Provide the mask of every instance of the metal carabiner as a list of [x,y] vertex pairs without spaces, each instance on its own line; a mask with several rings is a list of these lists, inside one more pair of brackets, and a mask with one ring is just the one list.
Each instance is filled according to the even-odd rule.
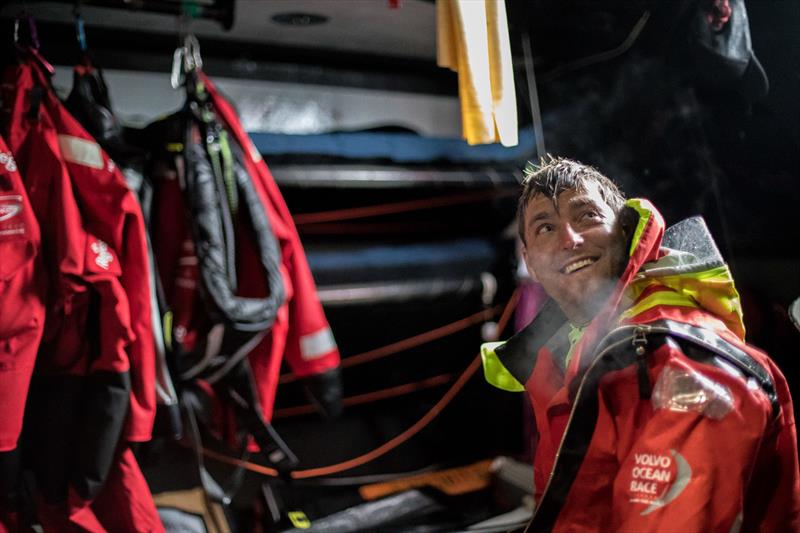
[[184,42],[185,54],[184,59],[186,72],[190,72],[197,69],[202,69],[203,63],[200,53],[200,47],[199,42],[193,34],[188,34],[185,38]]
[[185,47],[177,47],[174,52],[170,79],[171,85],[173,89],[179,89],[185,80],[184,72],[184,57],[186,53]]

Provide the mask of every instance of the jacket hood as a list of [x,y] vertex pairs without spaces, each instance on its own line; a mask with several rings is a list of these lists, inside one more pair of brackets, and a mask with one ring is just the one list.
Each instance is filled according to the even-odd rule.
[[[631,237],[628,262],[607,304],[589,325],[579,343],[567,373],[575,375],[588,361],[578,355],[589,351],[620,318],[631,318],[644,311],[658,305],[675,304],[702,308],[723,320],[730,330],[743,339],[744,335],[740,300],[731,275],[701,217],[692,217],[666,229],[664,219],[650,201],[643,199],[629,199],[620,216],[629,220]],[[533,322],[505,343],[490,343],[483,346],[481,352],[486,380],[503,390],[520,391],[528,376],[524,370],[532,369],[536,358],[530,349],[545,345],[556,329],[551,323],[557,318],[562,323],[567,319],[555,305],[546,305]],[[663,291],[637,302],[644,291],[667,288],[670,295],[669,301],[665,301]]]
[[[721,319],[731,331],[744,341],[745,332],[740,299],[728,266],[723,259],[702,217],[696,216],[682,221],[666,230],[661,247],[663,253],[659,259],[643,264],[626,289],[626,299],[637,302],[642,293],[649,288],[658,285],[668,288],[694,306],[705,310]],[[643,301],[624,312],[628,316],[634,316],[648,307]]]

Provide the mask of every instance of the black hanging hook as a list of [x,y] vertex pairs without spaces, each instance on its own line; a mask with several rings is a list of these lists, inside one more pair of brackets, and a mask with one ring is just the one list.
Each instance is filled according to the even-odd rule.
[[[33,16],[24,11],[14,19],[14,29],[13,36],[15,45],[19,48],[23,48],[26,46],[38,50],[40,46],[37,29]],[[21,44],[21,39],[20,28],[22,22],[27,22],[23,27],[27,26],[27,32],[28,41],[27,45]]]
[[[24,11],[14,19],[14,27],[13,34],[14,44],[18,52],[23,54],[27,53],[50,75],[54,74],[55,70],[51,64],[42,56],[39,50],[40,46],[40,42],[34,17],[26,11]],[[23,37],[21,29],[27,28],[27,42],[23,44]]]

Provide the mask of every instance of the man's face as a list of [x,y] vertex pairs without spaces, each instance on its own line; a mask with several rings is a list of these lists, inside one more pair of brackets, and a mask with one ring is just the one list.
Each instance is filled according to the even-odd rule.
[[570,189],[563,191],[558,197],[558,209],[552,200],[539,193],[526,206],[524,232],[526,244],[522,254],[532,278],[542,284],[548,295],[557,302],[572,323],[579,325],[587,324],[604,305],[621,275],[627,260],[625,240],[616,223],[617,216],[601,197],[596,183],[589,181],[585,191]]

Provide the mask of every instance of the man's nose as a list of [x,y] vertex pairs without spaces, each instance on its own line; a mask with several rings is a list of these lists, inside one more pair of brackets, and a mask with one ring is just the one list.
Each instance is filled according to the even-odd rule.
[[584,240],[580,232],[576,231],[570,224],[564,224],[561,229],[559,237],[560,237],[560,243],[563,249],[573,249],[581,245],[584,241]]

